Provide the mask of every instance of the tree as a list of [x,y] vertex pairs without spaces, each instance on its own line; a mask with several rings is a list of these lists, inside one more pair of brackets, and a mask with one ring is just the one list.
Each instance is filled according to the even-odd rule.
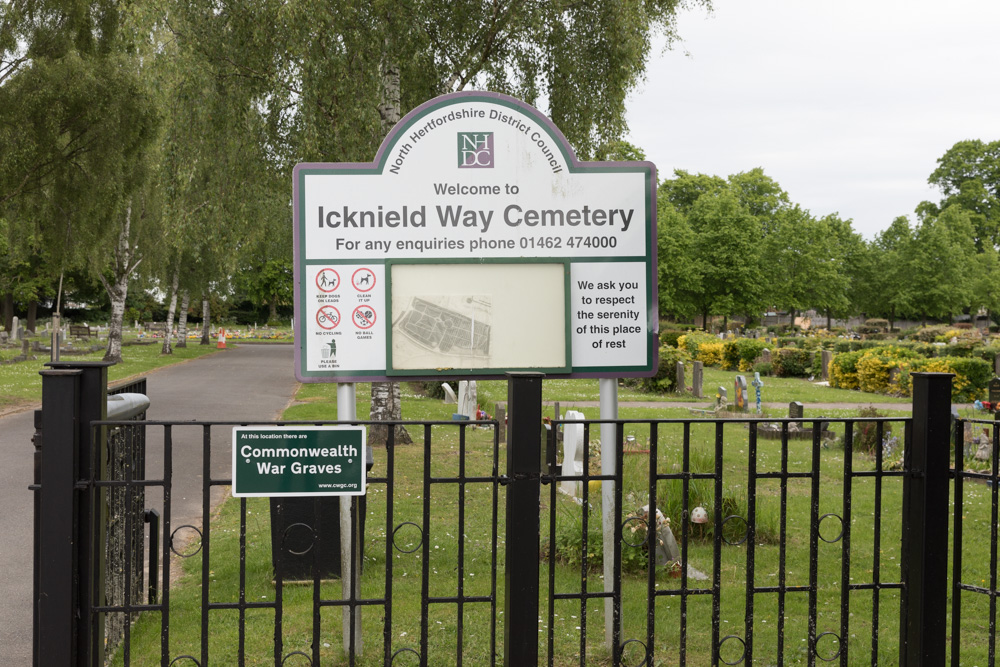
[[760,247],[761,227],[760,222],[742,206],[733,193],[725,190],[716,194],[705,194],[698,198],[691,209],[688,219],[695,235],[693,254],[701,279],[701,291],[697,298],[706,325],[709,315],[722,315],[727,318],[734,315],[760,312],[764,304],[764,289]]
[[843,268],[843,260],[832,225],[814,218],[806,211],[797,206],[774,209],[770,232],[765,237],[762,244],[762,253],[767,259],[763,267],[766,282],[771,288],[770,297],[774,303],[782,306],[794,315],[796,311],[812,307],[824,310],[845,306],[848,281]]
[[924,218],[916,229],[908,253],[910,288],[912,292],[912,305],[916,312],[921,314],[925,322],[928,316],[948,320],[957,312],[968,306],[972,299],[972,269],[975,252],[971,216],[958,205],[952,204],[937,216]]
[[987,247],[997,248],[1000,243],[1000,141],[986,142],[979,140],[957,141],[938,161],[938,166],[927,181],[940,189],[944,197],[938,205],[923,201],[918,212],[926,217],[937,216],[951,205],[959,204],[970,214],[977,248],[981,253]]
[[[597,147],[618,140],[625,131],[625,98],[642,76],[654,30],[674,38],[676,12],[699,1],[673,0],[526,3],[467,0],[445,3],[427,0],[405,3],[383,0],[359,3],[342,0],[310,0],[289,4],[275,0],[231,5],[222,13],[209,0],[195,0],[181,5],[176,33],[224,75],[249,93],[268,121],[270,154],[287,174],[296,161],[370,161],[385,135],[404,109],[414,108],[435,95],[472,88],[508,93],[536,105],[545,98],[549,115],[584,159],[593,155]],[[385,392],[373,391],[372,414],[398,414],[398,410],[378,404]]]
[[694,234],[685,216],[678,212],[667,199],[664,190],[658,192],[657,217],[657,260],[659,295],[659,312],[661,317],[668,315],[680,320],[685,320],[698,313],[701,278],[700,265],[694,260],[693,249],[695,239]]

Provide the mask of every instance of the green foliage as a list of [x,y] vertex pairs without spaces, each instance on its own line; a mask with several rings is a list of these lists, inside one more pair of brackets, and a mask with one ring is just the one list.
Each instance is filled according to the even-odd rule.
[[783,348],[772,352],[772,358],[775,374],[780,377],[807,377],[811,374],[812,362],[811,356],[813,353],[807,350],[803,350],[791,348]]
[[740,338],[726,341],[723,346],[723,367],[730,370],[740,370],[745,371],[749,369],[767,346],[763,340],[757,339]]
[[639,379],[639,385],[640,389],[648,392],[663,393],[679,391],[683,392],[685,388],[677,386],[676,365],[678,361],[689,363],[692,357],[685,350],[667,345],[662,345],[659,351],[659,361],[656,375]]
[[690,333],[691,332],[680,330],[660,330],[659,335],[661,345],[665,345],[673,347],[677,347],[679,337]]

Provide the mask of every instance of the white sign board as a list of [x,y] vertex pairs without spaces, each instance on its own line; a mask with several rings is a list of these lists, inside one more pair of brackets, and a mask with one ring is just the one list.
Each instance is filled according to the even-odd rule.
[[657,329],[655,167],[649,162],[578,162],[561,132],[541,113],[520,101],[499,94],[472,92],[441,96],[412,111],[389,133],[372,164],[302,163],[294,170],[296,374],[301,381],[374,381],[458,376],[497,377],[510,370],[539,370],[556,377],[609,377],[647,375],[655,373]]

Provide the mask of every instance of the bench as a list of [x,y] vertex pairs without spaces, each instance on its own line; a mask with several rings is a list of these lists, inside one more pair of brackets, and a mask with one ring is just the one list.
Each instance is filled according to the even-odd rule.
[[93,329],[86,325],[69,325],[69,336],[75,338],[89,338],[92,336],[96,335]]

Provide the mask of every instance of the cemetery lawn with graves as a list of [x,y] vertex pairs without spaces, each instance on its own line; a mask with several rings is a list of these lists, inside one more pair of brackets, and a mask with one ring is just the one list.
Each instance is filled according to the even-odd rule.
[[[211,552],[206,563],[198,541],[173,566],[183,572],[170,593],[170,655],[200,655],[202,567],[208,567],[208,600],[234,603],[240,599],[240,516],[246,519],[245,596],[249,602],[273,602],[277,593],[273,578],[268,500],[230,498],[222,504],[212,522]],[[901,477],[884,478],[878,502],[873,478],[854,478],[852,485],[850,562],[844,575],[838,517],[823,518],[817,549],[817,631],[819,655],[830,660],[839,650],[843,577],[851,584],[881,582],[900,581]],[[559,600],[550,626],[546,602],[551,566],[558,594],[582,591],[583,511],[577,501],[545,484],[541,500],[542,549],[539,642],[543,662],[547,659],[549,630],[553,631],[554,665],[580,665],[581,633],[586,628],[586,664],[611,664],[603,642],[604,609],[600,601]],[[494,582],[491,555],[494,515],[494,486],[488,483],[467,483],[463,526],[459,522],[459,485],[438,482],[431,487],[432,516],[427,537],[429,596],[455,596],[458,589],[459,534],[464,534],[464,595],[503,597],[503,579]],[[809,583],[811,479],[788,479],[784,528],[782,522],[780,479],[757,481],[754,585],[758,587],[803,586]],[[409,430],[415,444],[394,447],[392,528],[409,521],[422,524],[424,466],[429,462],[433,477],[457,477],[463,448],[454,425],[430,427],[432,438],[427,458],[422,426]],[[502,655],[504,618],[501,604],[495,619],[487,602],[465,603],[461,630],[464,646],[458,648],[459,627],[456,604],[431,604],[427,612],[428,664],[454,664],[460,648],[466,665],[490,665],[491,637]],[[784,452],[779,440],[757,440],[757,473],[779,472],[784,458],[789,472],[808,472],[816,455],[820,469],[818,513],[843,516],[844,424],[831,424],[836,437],[814,451],[811,440],[790,440]],[[420,651],[423,548],[419,531],[404,525],[390,548],[393,599],[390,654],[408,648]],[[886,589],[877,596],[879,622],[873,627],[874,594],[868,589],[848,593],[847,637],[851,663],[870,663],[874,633],[878,633],[878,664],[894,664],[898,659],[899,590]],[[983,484],[965,483],[964,582],[989,586],[990,489]],[[384,598],[388,532],[385,483],[368,486],[362,597]],[[748,545],[722,546],[720,636],[745,636]],[[722,515],[748,516],[748,428],[730,420],[724,424]],[[659,480],[656,502],[670,520],[679,544],[687,540],[689,565],[712,578],[713,524],[690,525],[686,538],[681,534],[682,480]],[[647,558],[644,548],[623,545],[623,639],[646,640]],[[286,584],[281,588],[283,655],[300,650],[311,656],[314,586]],[[986,664],[988,648],[988,596],[964,594],[961,639],[963,664]],[[692,665],[711,664],[712,596],[697,593],[687,598],[686,659]],[[901,423],[857,432],[851,464],[854,472],[876,470],[875,452],[885,441],[884,468],[891,469],[900,458]],[[784,596],[784,664],[807,664],[809,593],[789,592]],[[656,598],[654,664],[674,664],[679,657],[681,597],[664,594]],[[753,619],[754,660],[762,664],[777,664],[778,594],[756,594]],[[303,384],[284,420],[336,420],[336,384]],[[246,613],[246,664],[270,664],[274,659],[274,611],[257,608]],[[212,664],[235,664],[239,642],[237,610],[217,610],[209,616],[209,654]],[[636,516],[648,501],[649,453],[624,455],[623,516]],[[588,486],[587,587],[591,592],[602,590],[599,482]],[[144,613],[132,628],[132,664],[158,664],[161,635],[159,614]],[[464,442],[466,476],[495,474],[491,428],[468,428]],[[425,396],[416,384],[402,383],[404,419],[448,420],[455,407]],[[715,470],[715,424],[694,421],[690,427],[690,469],[695,473]],[[383,665],[383,607],[370,605],[363,610],[364,650],[355,665]],[[348,664],[341,648],[341,610],[321,606],[320,654],[324,664]],[[684,456],[681,423],[658,424],[657,472],[678,472]],[[543,382],[546,401],[597,400],[596,380]],[[622,407],[622,419],[692,419],[686,408]],[[703,505],[713,517],[713,480],[690,480],[689,507]],[[505,382],[479,382],[479,402],[492,413],[492,401],[506,398]],[[498,563],[504,561],[504,490],[498,486],[496,511]],[[654,591],[678,590],[680,583],[670,567],[655,567]],[[645,450],[651,432],[648,424],[626,424],[625,431]],[[376,446],[371,478],[387,477],[387,450]],[[739,542],[746,532],[742,521],[735,518],[721,528],[727,541]],[[320,599],[341,600],[341,583],[335,580],[321,584]],[[591,430],[590,471],[599,472],[599,430]],[[368,417],[368,385],[358,384],[357,416]],[[741,653],[738,640],[724,643],[722,658],[735,665]],[[642,544],[642,522],[631,521],[626,541]],[[824,411],[829,418],[858,417],[854,407]],[[710,590],[712,581],[688,579],[689,590]],[[632,643],[624,664],[642,662]],[[505,448],[500,446],[498,471],[505,472]],[[882,516],[878,540],[875,534],[875,512]],[[818,401],[831,389],[817,387]],[[583,409],[588,418],[597,418],[596,410]],[[549,534],[551,517],[555,518],[554,538]]]

